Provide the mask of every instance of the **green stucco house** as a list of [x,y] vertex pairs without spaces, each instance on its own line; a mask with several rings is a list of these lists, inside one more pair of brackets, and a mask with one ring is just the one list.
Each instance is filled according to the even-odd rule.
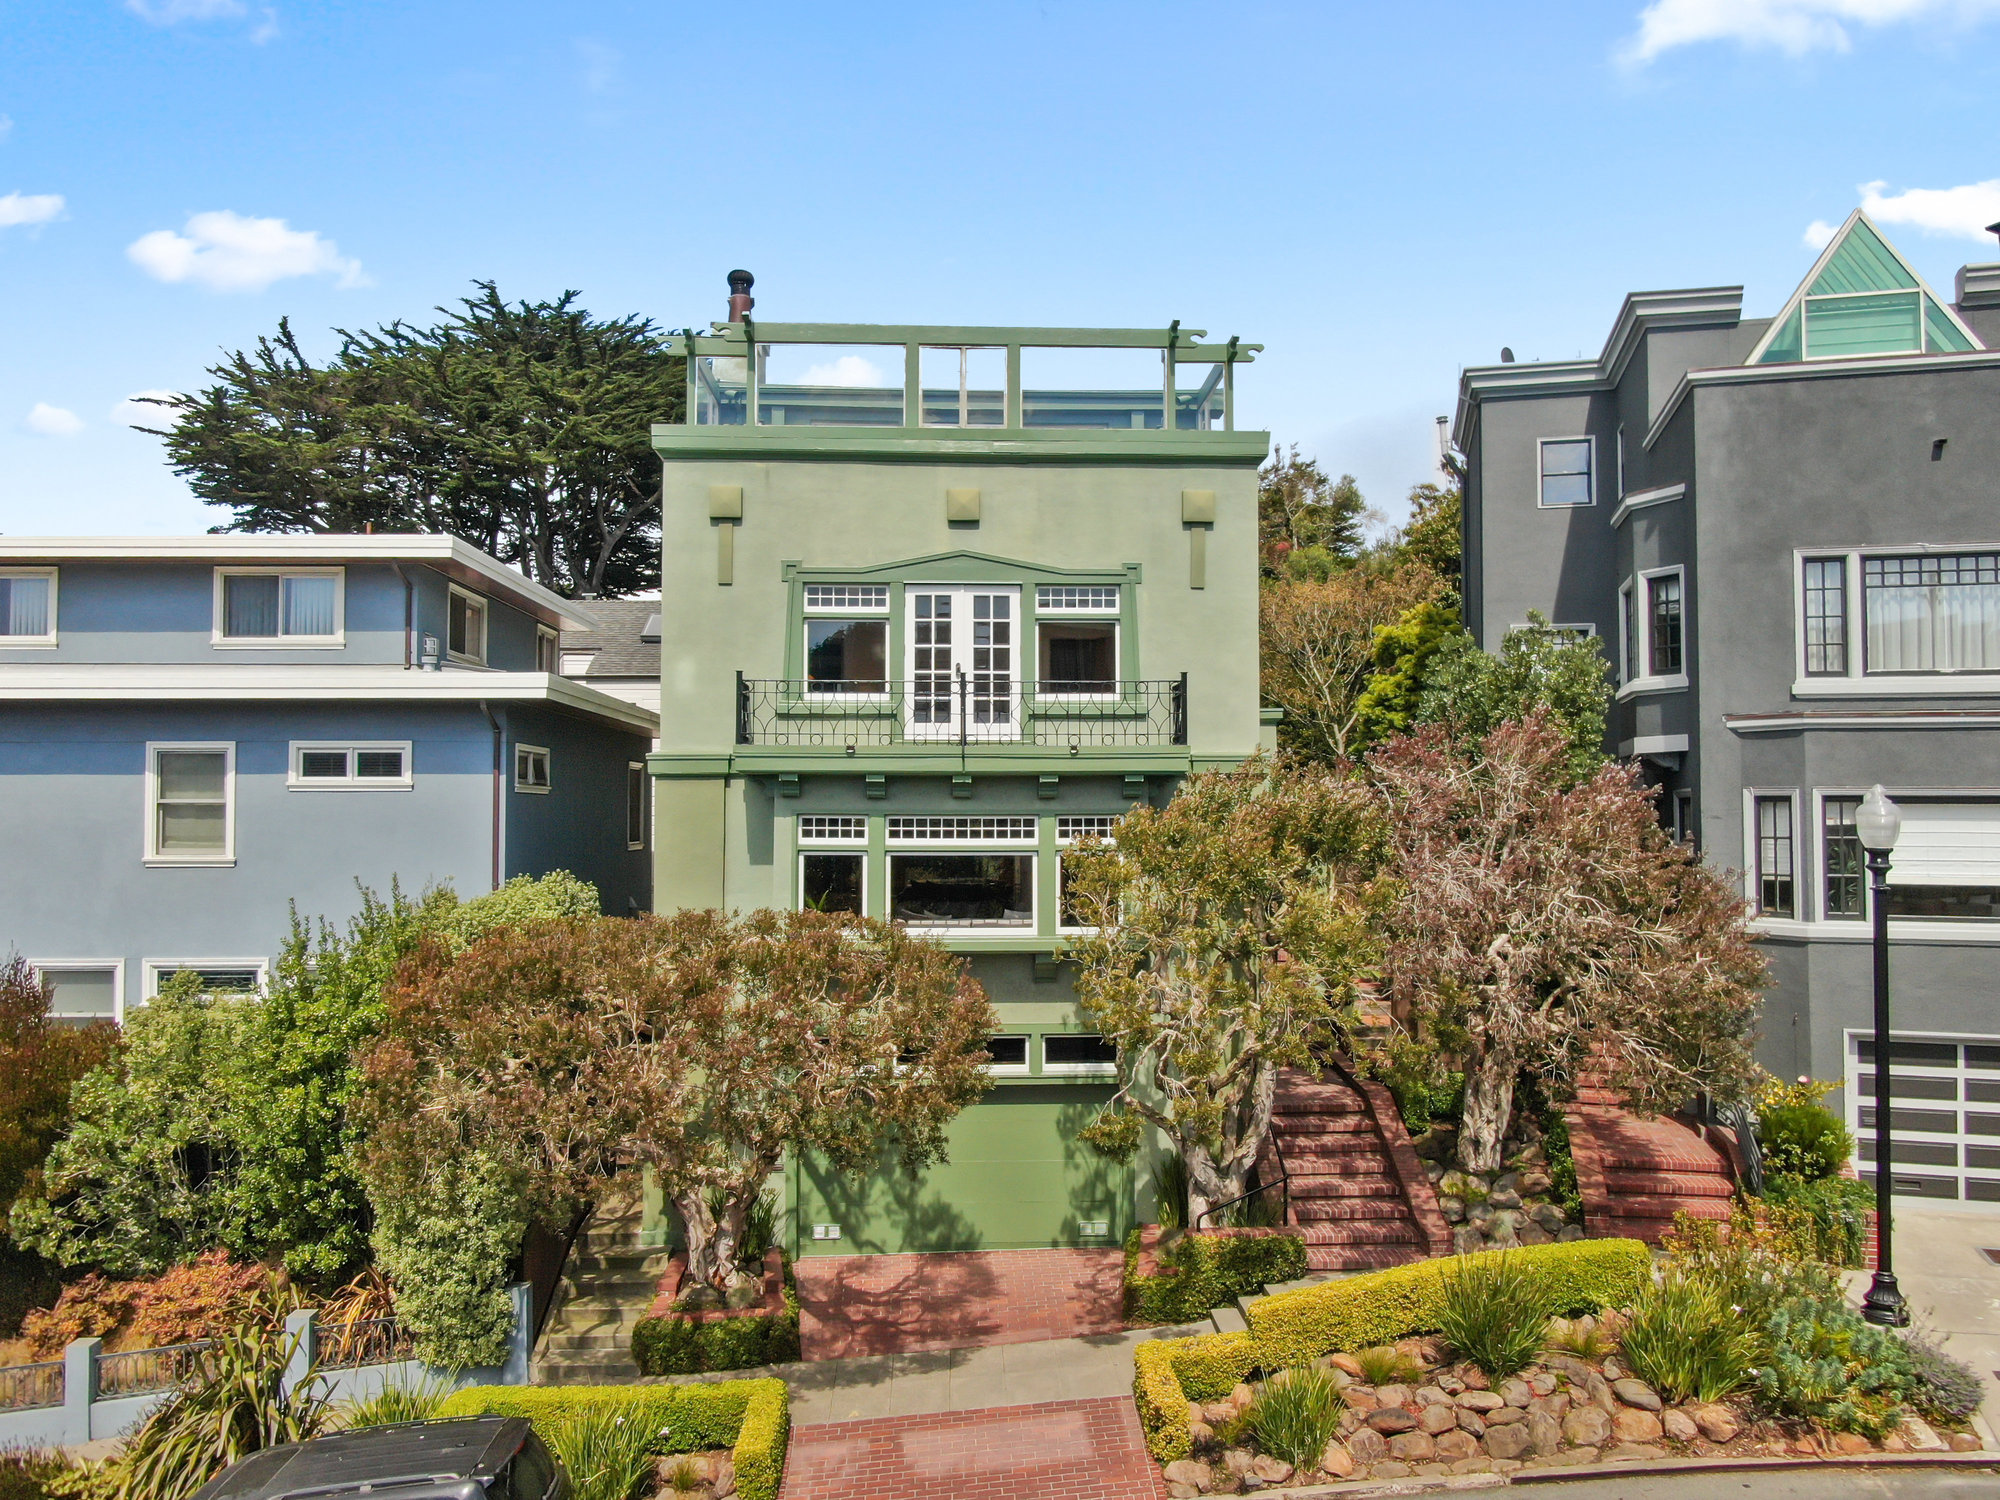
[[1233,424],[1235,378],[1259,347],[1179,328],[1079,329],[761,323],[752,317],[748,273],[732,273],[731,320],[676,340],[688,358],[690,423],[652,429],[664,465],[661,747],[652,757],[657,909],[808,905],[906,921],[966,954],[999,1013],[990,1093],[953,1125],[950,1161],[913,1182],[890,1166],[861,1184],[800,1160],[785,1172],[791,1248],[797,1255],[1114,1245],[1152,1203],[1143,1168],[1111,1164],[1075,1139],[1111,1091],[1109,1050],[1085,1029],[1064,963],[1063,849],[1143,801],[1162,802],[1189,770],[1239,762],[1259,748],[1256,477],[1270,439]]

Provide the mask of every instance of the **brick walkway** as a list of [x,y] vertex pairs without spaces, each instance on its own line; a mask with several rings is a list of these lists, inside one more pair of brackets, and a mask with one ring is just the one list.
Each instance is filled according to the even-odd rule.
[[1043,1249],[1007,1251],[807,1258],[796,1263],[804,1358],[819,1360],[883,1354],[927,1352],[1115,1333],[1122,1328],[1122,1250]]
[[1131,1398],[1119,1397],[835,1423],[794,1429],[780,1500],[1073,1500],[1163,1500],[1167,1493],[1147,1452]]

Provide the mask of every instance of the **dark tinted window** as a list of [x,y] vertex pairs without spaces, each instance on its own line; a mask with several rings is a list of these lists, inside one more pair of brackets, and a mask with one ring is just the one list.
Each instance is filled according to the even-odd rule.
[[1111,1066],[1116,1064],[1116,1048],[1100,1036],[1087,1034],[1049,1034],[1044,1036],[1044,1067],[1079,1066]]
[[522,1448],[509,1465],[504,1489],[496,1491],[505,1495],[507,1500],[545,1500],[553,1486],[554,1466],[550,1455],[539,1439],[531,1433]]

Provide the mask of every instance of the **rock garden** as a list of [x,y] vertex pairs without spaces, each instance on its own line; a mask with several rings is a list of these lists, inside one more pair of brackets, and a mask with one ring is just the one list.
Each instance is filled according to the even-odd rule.
[[1832,1269],[1799,1253],[1800,1234],[1779,1217],[1741,1212],[1729,1227],[1683,1220],[1659,1262],[1637,1241],[1584,1241],[1449,1258],[1297,1289],[1251,1305],[1249,1333],[1141,1345],[1137,1383],[1139,1414],[1172,1495],[1237,1494],[1349,1480],[1384,1480],[1685,1458],[1825,1458],[1876,1452],[1977,1451],[1982,1445],[1967,1424],[1981,1397],[1977,1377],[1926,1339],[1872,1327],[1845,1305]]

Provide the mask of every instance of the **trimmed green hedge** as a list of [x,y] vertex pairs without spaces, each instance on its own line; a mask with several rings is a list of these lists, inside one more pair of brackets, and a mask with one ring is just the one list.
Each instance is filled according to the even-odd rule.
[[1184,1235],[1157,1253],[1160,1269],[1174,1274],[1137,1275],[1141,1230],[1135,1229],[1125,1242],[1125,1310],[1128,1321],[1142,1323],[1183,1323],[1203,1318],[1211,1309],[1272,1284],[1304,1277],[1308,1268],[1304,1240],[1296,1235]]
[[641,1319],[633,1330],[631,1346],[632,1357],[643,1375],[654,1376],[754,1368],[799,1359],[801,1350],[799,1304],[788,1275],[784,1291],[786,1312],[701,1321],[672,1313]]
[[783,1474],[789,1431],[789,1396],[784,1381],[770,1378],[687,1385],[537,1386],[486,1386],[465,1388],[449,1396],[436,1412],[439,1418],[489,1414],[524,1417],[545,1425],[576,1413],[614,1408],[659,1431],[658,1453],[678,1453],[732,1447],[737,1489],[743,1500],[776,1500]]
[[1551,1315],[1570,1315],[1628,1303],[1650,1274],[1650,1251],[1638,1240],[1611,1239],[1579,1241],[1434,1259],[1282,1293],[1253,1304],[1248,1315],[1252,1334],[1271,1368],[1289,1367],[1332,1353],[1366,1348],[1437,1329],[1445,1271],[1464,1263],[1488,1261],[1503,1255],[1532,1274],[1545,1290],[1545,1305]]
[[1190,1455],[1188,1403],[1218,1401],[1252,1372],[1300,1366],[1326,1354],[1371,1347],[1437,1329],[1445,1273],[1468,1261],[1486,1261],[1505,1254],[1531,1272],[1543,1288],[1549,1314],[1573,1314],[1628,1304],[1650,1276],[1650,1251],[1637,1240],[1589,1240],[1425,1261],[1281,1293],[1250,1305],[1248,1333],[1148,1341],[1135,1348],[1135,1401],[1149,1450],[1163,1464]]

